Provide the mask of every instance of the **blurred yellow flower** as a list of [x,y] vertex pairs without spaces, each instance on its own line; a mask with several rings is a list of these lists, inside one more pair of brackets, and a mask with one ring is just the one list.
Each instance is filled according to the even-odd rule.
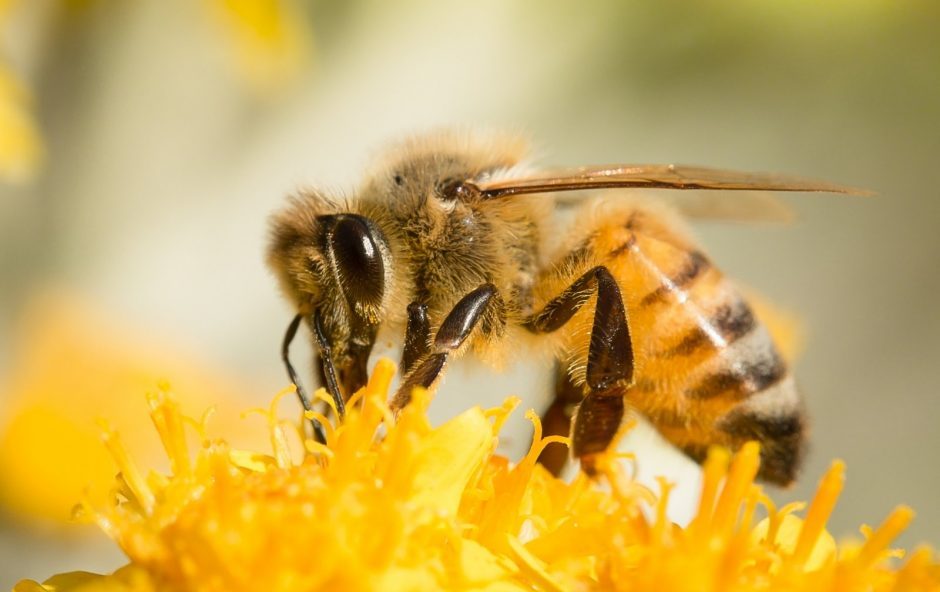
[[[39,132],[31,114],[31,97],[4,63],[0,62],[0,179],[13,183],[22,183],[30,181],[36,174],[43,160],[44,148]],[[0,28],[4,24],[0,16]]]
[[[842,487],[844,466],[838,461],[823,478],[803,520],[795,516],[798,504],[776,509],[753,481],[760,460],[756,444],[746,445],[733,459],[725,451],[714,449],[706,462],[699,511],[687,528],[680,528],[666,519],[670,485],[662,481],[659,496],[633,482],[620,459],[612,454],[602,461],[605,488],[581,475],[570,484],[552,477],[534,462],[541,448],[561,438],[542,438],[537,417],[530,413],[536,432],[530,452],[515,465],[494,454],[497,433],[517,401],[486,411],[474,407],[435,429],[426,420],[427,394],[417,391],[414,402],[395,419],[384,402],[395,367],[383,359],[365,388],[353,398],[344,422],[327,428],[327,443],[302,442],[295,424],[278,419],[275,409],[285,390],[264,413],[272,453],[236,449],[222,439],[210,437],[205,423],[188,420],[165,390],[149,396],[152,418],[171,465],[170,473],[144,472],[128,456],[115,430],[105,429],[105,443],[120,469],[110,502],[97,510],[85,503],[84,510],[129,556],[129,564],[111,575],[61,574],[42,584],[24,580],[13,589],[18,592],[49,590],[513,590],[899,590],[940,588],[940,566],[929,549],[918,550],[898,569],[891,568],[889,544],[913,517],[909,509],[899,508],[877,529],[866,531],[866,541],[837,547],[824,526]],[[186,443],[188,429],[199,435],[195,451]],[[758,507],[763,506],[768,517],[754,525]]]
[[312,46],[312,33],[299,5],[292,0],[210,0],[210,8],[219,23],[234,52],[238,72],[253,89],[261,94],[267,94],[279,90],[297,77],[308,64]]
[[13,346],[16,356],[11,365],[11,374],[0,379],[0,475],[0,505],[22,520],[40,519],[66,524],[73,506],[86,490],[96,503],[104,503],[113,480],[112,464],[100,441],[100,430],[95,421],[105,416],[125,433],[127,446],[146,463],[158,463],[163,457],[158,439],[148,427],[146,401],[133,393],[144,393],[163,380],[171,380],[185,401],[200,408],[218,405],[217,424],[228,426],[244,446],[264,443],[263,435],[235,428],[245,425],[231,403],[250,400],[237,383],[230,383],[192,355],[187,355],[177,344],[165,343],[153,336],[143,345],[136,329],[117,327],[111,318],[70,297],[51,295],[37,299],[21,320]]

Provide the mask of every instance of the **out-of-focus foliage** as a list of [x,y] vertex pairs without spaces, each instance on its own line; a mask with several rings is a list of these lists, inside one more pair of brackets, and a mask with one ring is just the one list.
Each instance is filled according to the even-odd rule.
[[[227,39],[234,70],[254,92],[260,95],[276,95],[297,79],[312,62],[311,28],[296,0],[206,0],[206,15],[215,26],[216,32]],[[4,43],[0,37],[0,180],[15,183],[24,183],[33,179],[42,163],[45,152],[41,135],[34,117],[32,94],[3,58]],[[22,0],[3,0],[0,4],[0,36],[7,37],[9,28],[25,26],[16,18]],[[54,0],[61,10],[55,6],[48,10],[54,13],[61,12],[64,18],[78,19],[81,12],[96,4],[114,4],[95,0]]]

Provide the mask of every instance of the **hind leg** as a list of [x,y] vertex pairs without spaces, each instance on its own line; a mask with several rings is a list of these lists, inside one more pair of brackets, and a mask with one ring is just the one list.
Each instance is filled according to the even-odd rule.
[[572,428],[572,454],[580,460],[582,468],[588,474],[594,474],[597,456],[607,449],[619,428],[624,412],[624,393],[633,381],[633,348],[622,297],[618,284],[605,266],[597,266],[587,271],[558,296],[547,303],[543,310],[526,320],[526,327],[533,332],[544,333],[555,331],[568,322],[587,300],[592,291],[597,294],[587,359],[585,378],[587,392],[575,415]]
[[[584,397],[584,390],[574,384],[564,365],[559,363],[556,370],[555,393],[553,400],[542,416],[543,437],[555,435],[570,436],[572,420],[576,409]],[[552,474],[558,477],[568,460],[568,448],[559,444],[550,444],[544,448],[537,460]]]

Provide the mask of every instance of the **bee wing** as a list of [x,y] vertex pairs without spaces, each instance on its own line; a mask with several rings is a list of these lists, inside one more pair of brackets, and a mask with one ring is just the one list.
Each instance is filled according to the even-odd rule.
[[692,166],[668,165],[600,165],[543,171],[528,176],[468,182],[485,198],[498,198],[521,194],[558,192],[616,188],[637,188],[689,190],[764,191],[819,192],[865,195],[870,193],[857,188],[775,173],[753,173]]
[[[667,203],[686,218],[711,221],[754,223],[792,223],[799,217],[791,206],[772,193],[755,191],[738,191],[733,197],[721,191],[710,191],[692,190],[681,194],[661,193],[654,198]],[[582,203],[587,195],[576,192],[570,192],[555,197],[555,206],[563,208],[576,207]]]
[[[799,217],[791,206],[772,193],[756,191],[737,191],[733,196],[721,191],[706,191],[694,190],[678,194],[670,192],[658,194],[655,199],[665,201],[686,218],[700,220],[748,223],[792,223]],[[564,194],[556,199],[556,204],[560,202],[564,206],[573,206],[582,200],[567,200],[575,194]]]

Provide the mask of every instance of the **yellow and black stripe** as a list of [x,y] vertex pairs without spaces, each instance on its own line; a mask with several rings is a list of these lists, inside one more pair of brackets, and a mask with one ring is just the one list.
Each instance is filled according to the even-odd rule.
[[[620,286],[626,306],[636,363],[635,381],[625,394],[630,405],[646,415],[664,436],[696,460],[702,461],[710,444],[719,444],[736,448],[750,439],[761,442],[763,461],[760,476],[771,483],[788,484],[794,479],[803,450],[805,423],[796,384],[770,335],[733,284],[679,232],[671,232],[669,222],[646,210],[630,209],[608,217],[589,230],[579,260],[584,266],[601,265],[608,267]],[[556,266],[564,275],[579,273],[578,266]],[[575,326],[571,330],[583,336],[585,329]],[[566,278],[556,277],[555,282],[564,283]],[[594,257],[582,256],[586,250]]]

